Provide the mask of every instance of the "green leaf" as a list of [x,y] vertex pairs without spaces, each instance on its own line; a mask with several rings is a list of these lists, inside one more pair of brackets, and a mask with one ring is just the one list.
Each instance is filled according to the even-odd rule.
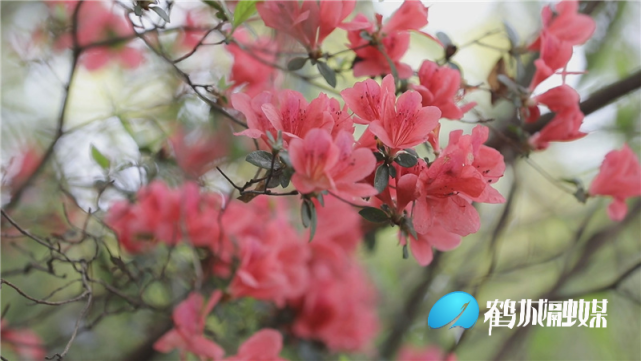
[[142,8],[141,7],[138,3],[135,3],[133,10],[134,10],[134,14],[137,16],[142,16],[143,12]]
[[335,71],[329,67],[326,63],[318,61],[320,62],[317,63],[317,67],[320,73],[329,85],[334,88],[336,87],[337,83]]
[[324,201],[324,197],[322,193],[319,193],[317,196],[317,200],[318,200],[320,205],[322,206],[320,207],[324,207],[325,205]]
[[418,161],[417,157],[414,155],[407,153],[400,153],[395,157],[394,161],[401,166],[405,168],[410,168],[416,165]]
[[575,193],[573,194],[576,199],[580,202],[582,203],[586,203],[587,199],[588,199],[589,195],[585,190],[583,187],[578,187]]
[[288,70],[293,71],[299,70],[299,69],[303,68],[306,63],[308,59],[309,58],[303,57],[295,57],[288,62],[287,66]]
[[447,34],[444,33],[439,31],[436,34],[437,39],[446,47],[452,45],[454,44]]
[[417,233],[414,228],[412,219],[410,218],[405,217],[403,220],[403,227],[406,232],[411,235],[414,239],[418,239],[418,237]]
[[388,168],[390,175],[390,177],[395,178],[397,177],[397,172],[395,167],[391,165],[390,164]]
[[389,176],[390,174],[388,166],[389,165],[383,164],[376,169],[374,182],[374,186],[380,194],[387,186],[389,181]]
[[[260,168],[271,169],[273,155],[269,152],[263,150],[259,150],[251,153],[246,156],[245,160],[250,163]],[[275,170],[280,168],[280,162],[274,160],[274,168]]]
[[281,159],[288,167],[292,167],[292,165],[290,157],[287,151],[284,150],[279,152],[279,155]]
[[166,23],[170,23],[170,19],[168,14],[162,9],[159,7],[150,7],[150,9],[160,16]]
[[256,2],[258,1],[252,0],[242,0],[237,3],[234,13],[233,26],[234,30],[236,28],[250,17],[256,12]]
[[403,244],[402,255],[403,259],[407,259],[409,258],[409,254],[407,244],[405,244],[404,246]]
[[375,157],[377,161],[383,161],[385,159],[385,155],[378,151],[377,152],[373,152]]
[[359,211],[359,214],[365,219],[371,222],[376,223],[381,223],[389,220],[389,216],[382,210],[378,208],[372,207],[365,207]]
[[290,168],[284,168],[279,177],[280,184],[282,188],[286,188],[289,184],[291,180],[291,178],[294,173],[294,171]]
[[110,168],[110,160],[105,156],[92,144],[91,147],[91,153],[92,157],[96,162],[99,165],[104,169],[107,170]]
[[309,242],[313,239],[316,229],[317,222],[317,218],[315,206],[313,202],[306,198],[301,206],[301,217],[304,228],[310,228],[310,237]]

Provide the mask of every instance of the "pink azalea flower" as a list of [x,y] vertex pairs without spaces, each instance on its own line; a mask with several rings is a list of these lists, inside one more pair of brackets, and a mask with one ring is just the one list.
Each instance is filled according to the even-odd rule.
[[427,60],[423,62],[418,73],[420,85],[413,85],[412,88],[421,94],[423,106],[435,106],[441,110],[442,117],[455,120],[462,118],[464,113],[473,107],[476,103],[469,103],[462,107],[458,107],[456,103],[459,98],[457,94],[461,85],[461,77],[458,71],[446,66],[440,67],[435,63]]
[[46,357],[46,352],[43,341],[41,339],[36,333],[28,329],[14,329],[10,328],[5,320],[2,320],[0,327],[0,339],[5,347],[6,346],[22,360],[42,360]]
[[[555,17],[551,9],[548,5],[542,11],[542,16],[544,29],[557,38],[574,46],[584,44],[592,35],[596,29],[596,24],[592,17],[588,15],[578,13],[579,1],[575,0],[564,0],[555,5],[556,15]],[[539,37],[528,47],[532,50],[537,50],[540,48],[542,39]]]
[[240,265],[230,286],[230,291],[234,297],[253,297],[253,298],[273,301],[279,307],[283,307],[286,300],[301,296],[305,291],[308,285],[307,263],[309,256],[309,251],[306,244],[286,222],[271,221],[266,227],[260,237],[245,237],[241,242]]
[[289,150],[291,160],[295,173],[292,178],[292,182],[296,189],[303,194],[316,193],[326,190],[332,191],[350,197],[366,197],[376,194],[376,190],[371,185],[363,183],[357,183],[374,171],[376,160],[372,152],[363,148],[352,150],[354,141],[352,135],[344,131],[339,133],[334,141],[327,130],[319,129],[313,129],[302,139],[292,139]]
[[399,352],[397,359],[399,361],[456,361],[457,359],[454,353],[447,354],[437,347],[431,346],[424,348],[419,348],[411,346],[404,346]]
[[234,87],[236,88],[244,85],[243,92],[253,97],[266,90],[270,89],[276,74],[276,68],[268,64],[275,64],[278,49],[276,43],[267,37],[260,37],[255,40],[251,40],[245,31],[237,30],[234,34],[234,40],[241,44],[243,48],[235,43],[231,43],[224,48],[234,56],[234,61],[232,67],[230,80],[234,82]]
[[303,138],[310,130],[317,129],[332,130],[334,125],[334,119],[328,111],[329,98],[323,93],[309,103],[309,104],[301,93],[289,90],[284,90],[279,95],[279,108],[270,103],[264,104],[261,108],[267,118],[276,130],[283,131],[284,139],[293,138]]
[[236,355],[225,359],[225,361],[285,361],[285,359],[279,357],[283,342],[281,333],[273,329],[262,329],[253,335],[240,346]]
[[[357,15],[351,22],[340,26],[348,32],[348,38],[351,47],[357,55],[357,60],[354,65],[353,71],[355,76],[375,76],[391,74],[392,70],[389,64],[390,60],[394,65],[400,78],[405,79],[413,75],[412,69],[406,64],[399,62],[408,49],[410,37],[408,31],[412,30],[417,31],[428,24],[427,17],[428,10],[419,0],[406,0],[401,6],[390,18],[384,26],[382,22],[382,16],[376,14],[376,24],[372,23],[362,14]],[[364,39],[361,34],[364,30],[372,40],[379,43],[384,48],[385,54],[375,46],[366,46],[370,43],[370,39]]]
[[204,337],[204,333],[206,318],[221,298],[222,294],[220,291],[214,291],[206,305],[204,305],[204,300],[201,294],[196,292],[192,292],[187,299],[180,303],[174,310],[173,314],[174,328],[162,336],[154,345],[154,350],[164,353],[169,353],[177,348],[181,353],[181,359],[186,359],[186,353],[191,353],[197,356],[202,360],[207,359],[221,359],[224,355],[224,350],[214,342]]
[[233,134],[238,136],[242,135],[254,139],[262,139],[265,144],[268,144],[267,132],[276,137],[277,131],[262,110],[262,106],[266,104],[277,104],[277,96],[272,92],[265,91],[252,98],[248,94],[240,93],[231,94],[231,103],[233,108],[241,112],[245,117],[248,127],[246,130]]
[[[429,134],[438,124],[441,113],[437,107],[429,106],[425,107],[421,106],[421,97],[419,93],[412,91],[405,92],[397,98],[394,92],[394,78],[389,74],[383,79],[382,86],[376,88],[375,83],[368,81],[358,84],[353,89],[349,89],[342,92],[346,102],[364,122],[370,121],[368,130],[380,139],[382,143],[394,150],[399,150],[412,147],[428,140]],[[364,92],[358,95],[359,90]]]
[[328,97],[323,93],[309,103],[300,92],[289,90],[282,90],[276,98],[272,93],[264,92],[260,94],[252,100],[248,95],[240,94],[232,94],[232,104],[235,109],[243,113],[247,119],[248,129],[235,135],[243,135],[256,139],[262,139],[267,142],[267,132],[271,133],[276,140],[277,131],[282,131],[283,137],[287,144],[293,138],[303,138],[312,129],[322,129],[332,132],[335,124],[335,117],[342,122],[345,121],[342,114],[332,116],[331,112],[336,113],[337,103],[331,103]]
[[589,191],[590,195],[613,196],[613,201],[608,208],[608,216],[615,221],[621,221],[625,216],[627,212],[627,207],[625,199],[641,195],[641,166],[637,157],[629,146],[626,143],[620,151],[614,150],[606,155],[600,169],[599,173],[593,181]]
[[531,50],[540,52],[540,58],[535,63],[537,69],[529,89],[533,89],[539,84],[550,76],[557,70],[565,67],[572,55],[572,47],[578,45],[584,44],[592,35],[596,28],[596,24],[590,16],[578,13],[579,2],[575,0],[564,0],[556,5],[557,14],[555,15],[549,6],[544,7],[541,14],[543,25],[543,29],[540,36],[528,47]]
[[213,134],[206,131],[196,131],[186,134],[180,129],[171,136],[169,140],[175,154],[176,160],[180,168],[184,170],[187,175],[193,178],[197,178],[201,176],[211,169],[216,161],[221,159],[225,156],[227,149],[227,139],[220,133]]
[[324,204],[322,207],[316,200],[317,224],[317,228],[313,242],[329,242],[339,246],[348,254],[354,254],[363,237],[363,231],[361,228],[361,222],[362,218],[358,213],[358,209],[330,195],[324,195]]
[[120,201],[111,206],[105,218],[105,222],[114,230],[121,245],[128,251],[134,253],[144,252],[160,241],[170,244],[174,244],[178,241],[181,234],[178,221],[180,220],[180,191],[170,189],[160,181],[154,181],[148,186],[140,189],[137,194],[137,203],[131,204],[127,201]]
[[420,195],[416,203],[413,216],[414,226],[419,239],[410,238],[410,247],[414,256],[421,265],[428,265],[432,259],[432,246],[440,250],[450,250],[459,245],[461,237],[477,232],[480,226],[479,215],[471,203],[473,201],[489,203],[503,203],[505,199],[489,185],[502,177],[505,167],[501,154],[497,151],[481,144],[488,138],[488,129],[482,126],[477,126],[471,135],[463,135],[461,130],[450,132],[450,142],[441,155],[426,169],[420,173],[418,186]]
[[266,26],[283,32],[293,37],[299,42],[310,52],[319,50],[324,39],[334,31],[353,10],[356,4],[354,0],[306,0],[301,2],[295,1],[265,1],[257,4],[257,9]]
[[532,146],[538,150],[546,149],[551,141],[572,141],[583,137],[587,134],[581,132],[580,129],[584,116],[579,107],[579,96],[577,92],[566,84],[553,88],[542,94],[531,99],[535,105],[529,107],[530,116],[528,117],[528,121],[533,121],[538,119],[539,111],[536,104],[545,104],[555,115],[551,122],[549,123],[540,131],[532,136],[529,141]]

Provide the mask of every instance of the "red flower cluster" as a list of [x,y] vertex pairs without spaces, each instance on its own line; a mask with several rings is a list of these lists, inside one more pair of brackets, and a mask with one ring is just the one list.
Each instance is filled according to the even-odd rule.
[[[290,207],[284,200],[258,196],[249,206],[239,202],[224,203],[224,199],[216,194],[200,193],[196,184],[187,183],[180,189],[171,189],[159,181],[139,190],[137,203],[119,202],[110,208],[106,221],[115,231],[121,244],[128,250],[134,252],[144,251],[159,243],[170,245],[185,242],[210,251],[207,276],[233,276],[227,292],[234,298],[250,297],[274,303],[279,308],[290,307],[296,314],[290,332],[299,337],[320,340],[333,350],[361,350],[369,344],[377,332],[377,319],[375,309],[376,296],[364,273],[355,261],[356,245],[362,237],[360,229],[360,217],[354,208],[331,196],[325,197],[325,207],[318,206],[318,231],[312,243],[307,242],[308,236],[297,232],[291,225],[288,212]],[[219,360],[222,356],[221,349],[211,346],[212,342],[203,336],[204,320],[221,296],[220,292],[215,292],[205,307],[201,294],[193,294],[174,311],[175,330],[170,331],[155,347],[164,353],[176,349]],[[235,259],[238,266],[232,271],[231,264]]]
[[[539,51],[540,57],[534,62],[537,70],[530,85],[530,91],[534,90],[540,83],[551,76],[559,69],[565,68],[571,57],[573,46],[580,45],[586,42],[592,35],[596,26],[594,20],[586,15],[578,14],[578,8],[579,4],[577,0],[564,0],[556,5],[557,14],[555,15],[550,6],[546,6],[542,12],[543,28],[540,35],[530,46],[530,50]],[[540,112],[538,108],[539,104],[545,105],[556,114],[553,120],[539,132],[533,135],[530,140],[531,146],[538,150],[546,149],[551,141],[569,141],[578,139],[586,135],[579,131],[584,116],[579,107],[579,97],[575,90],[566,85],[551,89],[541,95],[528,99],[524,111],[526,122],[534,122],[539,118]]]

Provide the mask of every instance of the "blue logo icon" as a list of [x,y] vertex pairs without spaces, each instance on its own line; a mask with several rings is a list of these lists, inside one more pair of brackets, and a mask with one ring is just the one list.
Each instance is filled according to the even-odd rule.
[[449,328],[457,326],[466,329],[472,328],[477,321],[479,316],[479,306],[475,298],[471,295],[465,292],[457,291],[448,294],[439,299],[434,305],[430,311],[428,318],[428,324],[430,328],[437,329],[447,325],[453,323]]

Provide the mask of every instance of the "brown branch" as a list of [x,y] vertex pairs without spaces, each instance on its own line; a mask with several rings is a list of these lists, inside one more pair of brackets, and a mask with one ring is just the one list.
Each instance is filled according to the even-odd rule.
[[48,301],[34,298],[28,295],[18,287],[13,284],[5,279],[1,279],[0,284],[5,284],[9,286],[15,290],[21,295],[26,298],[38,304],[53,306],[59,306],[78,301],[88,296],[90,292],[86,291],[78,296],[71,299],[66,300],[62,301]]

